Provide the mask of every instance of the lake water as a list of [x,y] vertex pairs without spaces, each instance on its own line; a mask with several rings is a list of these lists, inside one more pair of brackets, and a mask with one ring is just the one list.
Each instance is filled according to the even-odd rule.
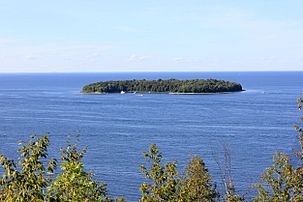
[[[51,74],[0,74],[0,152],[12,158],[16,158],[17,141],[21,139],[26,141],[30,134],[50,132],[51,146],[51,155],[55,155],[60,147],[65,146],[67,133],[79,130],[81,144],[89,146],[88,152],[84,160],[88,169],[95,172],[97,178],[107,183],[111,195],[124,196],[130,201],[136,201],[139,196],[139,184],[144,181],[144,176],[140,174],[139,165],[145,162],[141,152],[146,151],[150,143],[156,143],[164,155],[166,161],[178,160],[178,170],[183,170],[192,155],[200,155],[206,163],[214,179],[220,188],[219,171],[213,156],[223,157],[223,145],[227,144],[231,151],[232,165],[232,170],[237,190],[241,193],[249,192],[251,183],[257,182],[265,167],[271,165],[271,158],[276,150],[284,151],[292,155],[291,149],[297,147],[297,135],[292,127],[292,123],[299,123],[299,115],[296,99],[301,96],[303,88],[303,72],[252,72],[248,73],[238,72],[232,73],[95,73]],[[146,94],[140,97],[132,94],[84,95],[79,93],[83,85],[93,82],[105,80],[140,79],[172,78],[183,79],[209,78],[224,79],[241,83],[246,91],[241,93],[210,95],[184,95]]]

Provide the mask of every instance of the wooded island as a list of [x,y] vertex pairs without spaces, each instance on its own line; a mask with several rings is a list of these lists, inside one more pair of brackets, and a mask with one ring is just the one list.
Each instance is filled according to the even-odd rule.
[[182,80],[172,79],[164,80],[160,79],[156,80],[142,80],[128,80],[106,81],[89,84],[84,86],[81,92],[84,93],[93,93],[97,94],[106,93],[116,93],[125,92],[129,93],[133,92],[148,93],[164,93],[187,94],[196,94],[211,93],[215,93],[236,92],[243,91],[242,86],[238,83],[227,81],[222,80],[210,79],[202,80],[204,79]]

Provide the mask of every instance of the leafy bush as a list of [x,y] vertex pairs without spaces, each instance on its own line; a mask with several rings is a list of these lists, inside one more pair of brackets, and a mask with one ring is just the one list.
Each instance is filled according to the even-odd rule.
[[84,156],[86,152],[86,148],[78,152],[77,143],[71,144],[70,138],[67,145],[66,149],[61,149],[61,158],[62,162],[60,168],[61,166],[62,173],[58,174],[55,180],[50,185],[48,189],[49,191],[49,196],[51,200],[60,201],[110,201],[107,196],[106,183],[99,183],[91,178],[95,175],[91,172],[86,172],[84,169],[84,164],[80,161]]
[[0,163],[4,169],[4,173],[1,178],[0,183],[0,201],[44,201],[48,200],[47,189],[50,184],[54,179],[47,175],[47,170],[49,173],[49,175],[53,175],[54,170],[56,167],[56,159],[51,159],[47,164],[47,168],[43,160],[47,158],[48,155],[47,148],[49,145],[49,138],[45,135],[40,138],[39,139],[35,134],[31,139],[27,145],[23,146],[18,150],[20,154],[20,159],[17,166],[15,162],[1,154],[0,157]]
[[[261,177],[261,183],[256,185],[258,192],[258,196],[255,197],[254,201],[292,201],[299,202],[303,201],[303,129],[296,125],[294,125],[299,135],[298,136],[300,147],[300,151],[295,151],[294,153],[297,158],[295,161],[297,162],[295,165],[291,163],[294,159],[293,160],[286,154],[281,152],[277,152],[273,157],[273,163],[272,167],[266,169],[265,173]],[[302,108],[301,103],[303,102],[302,99],[298,100],[299,105],[298,107],[300,111]],[[303,118],[300,120],[303,121]]]
[[162,156],[155,144],[152,144],[149,148],[149,152],[144,154],[146,161],[151,165],[149,169],[143,165],[141,166],[141,170],[144,175],[145,173],[146,179],[151,180],[151,183],[143,183],[140,188],[141,192],[142,192],[142,196],[140,201],[145,202],[168,201],[178,201],[180,189],[180,184],[181,180],[178,173],[176,169],[176,162],[170,163],[166,163],[163,167],[161,164]]
[[208,170],[205,165],[203,161],[200,157],[196,156],[191,159],[189,164],[187,168],[186,169],[186,177],[183,179],[181,187],[181,197],[182,201],[195,201],[199,202],[210,201],[208,202],[218,201],[219,197],[219,193],[216,191],[216,187],[212,183],[212,179],[208,172]]
[[176,169],[176,162],[168,163],[161,165],[162,155],[159,151],[155,144],[152,144],[149,149],[149,153],[143,153],[146,160],[149,165],[149,168],[143,165],[141,166],[141,170],[143,174],[145,174],[147,180],[150,182],[141,184],[141,189],[142,196],[140,201],[145,202],[167,201],[168,202],[188,202],[192,201],[203,202],[207,201],[211,202],[214,201],[218,201],[219,195],[216,191],[214,186],[211,181],[211,178],[206,167],[204,163],[200,157],[193,157],[190,162],[186,170],[186,176],[182,178]]
[[17,166],[14,160],[9,159],[3,155],[0,155],[0,162],[4,170],[4,172],[0,180],[0,201],[18,202],[29,201],[111,201],[107,196],[106,185],[97,181],[93,180],[93,173],[84,171],[84,164],[80,161],[83,157],[85,155],[86,149],[84,149],[79,152],[77,149],[77,144],[71,145],[70,140],[66,148],[61,150],[62,152],[61,158],[62,162],[60,166],[61,168],[61,173],[55,176],[54,172],[57,165],[57,160],[53,158],[46,163],[48,152],[49,140],[46,134],[39,138],[35,134],[28,143],[19,149],[20,157]]

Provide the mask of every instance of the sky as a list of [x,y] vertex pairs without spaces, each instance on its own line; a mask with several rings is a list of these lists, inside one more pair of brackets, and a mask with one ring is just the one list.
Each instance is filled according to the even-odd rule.
[[0,0],[0,72],[140,72],[215,71],[294,71],[303,70],[303,0],[298,0],[154,0],[54,0],[50,1],[32,0]]

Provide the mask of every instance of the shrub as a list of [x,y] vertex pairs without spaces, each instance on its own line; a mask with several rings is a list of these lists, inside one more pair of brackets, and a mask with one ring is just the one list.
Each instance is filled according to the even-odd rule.
[[[273,157],[273,165],[269,168],[267,168],[265,172],[261,177],[261,183],[255,185],[258,190],[258,196],[255,197],[254,201],[292,201],[299,202],[303,201],[303,130],[298,125],[294,125],[298,133],[300,147],[300,151],[294,151],[296,158],[297,165],[292,165],[290,157],[286,154],[281,152],[277,152]],[[297,100],[299,104],[298,108],[301,110],[302,99]],[[300,119],[303,121],[303,118]]]
[[140,200],[142,202],[154,202],[158,201],[177,202],[189,202],[193,201],[202,202],[207,202],[218,201],[219,194],[216,192],[215,187],[212,183],[211,178],[206,167],[204,163],[200,157],[193,157],[190,162],[186,170],[186,176],[182,178],[176,168],[177,165],[176,162],[168,163],[161,165],[162,155],[159,150],[154,143],[149,148],[149,152],[144,154],[149,167],[142,165],[141,170],[149,182],[141,184],[140,191],[141,189],[142,196]]
[[[0,183],[0,201],[45,201],[48,199],[47,195],[46,190],[49,185],[53,180],[52,176],[55,168],[56,168],[56,159],[51,159],[47,164],[47,168],[43,160],[47,158],[48,154],[47,149],[49,145],[49,141],[48,137],[44,134],[41,139],[34,135],[31,139],[28,144],[23,146],[18,150],[20,154],[20,158],[17,166],[14,160],[9,159],[1,154],[0,157],[0,162],[4,170],[4,173],[1,178]],[[50,176],[46,175],[48,170]]]
[[[65,149],[61,149],[61,158],[62,162],[60,166],[62,172],[56,176],[54,174],[57,164],[57,160],[53,158],[47,162],[49,141],[47,135],[43,135],[40,139],[37,135],[33,135],[30,142],[19,149],[20,157],[18,163],[19,166],[16,165],[15,161],[8,158],[1,154],[0,157],[0,162],[4,170],[4,172],[0,180],[0,201],[16,202],[31,201],[112,201],[107,197],[106,184],[93,180],[94,173],[90,172],[86,172],[84,169],[84,165],[81,161],[85,154],[86,148],[80,151],[77,148],[77,143],[72,145],[69,138],[67,147]],[[124,201],[120,199],[116,201]]]
[[208,170],[205,165],[203,161],[200,157],[196,156],[191,159],[189,164],[187,168],[186,169],[186,177],[183,179],[181,189],[181,197],[182,201],[192,201],[203,202],[207,201],[211,202],[214,201],[218,201],[219,197],[219,193],[216,191],[216,187],[212,184],[212,179],[208,172]]
[[101,183],[92,179],[94,175],[92,172],[86,172],[84,169],[84,164],[80,161],[84,156],[86,152],[86,148],[78,151],[77,147],[77,143],[71,144],[70,137],[67,146],[65,149],[61,149],[61,158],[62,162],[60,168],[61,166],[62,173],[58,174],[56,178],[53,182],[48,189],[51,200],[60,201],[110,201],[107,196],[106,183]]
[[149,152],[143,154],[150,166],[148,169],[145,165],[141,165],[141,173],[145,174],[145,178],[152,181],[149,183],[145,183],[141,184],[140,190],[142,194],[141,200],[139,201],[145,202],[168,201],[178,201],[178,197],[180,188],[180,183],[181,181],[178,173],[176,169],[176,162],[171,163],[167,163],[163,166],[161,165],[162,155],[159,150],[154,143],[149,148]]

